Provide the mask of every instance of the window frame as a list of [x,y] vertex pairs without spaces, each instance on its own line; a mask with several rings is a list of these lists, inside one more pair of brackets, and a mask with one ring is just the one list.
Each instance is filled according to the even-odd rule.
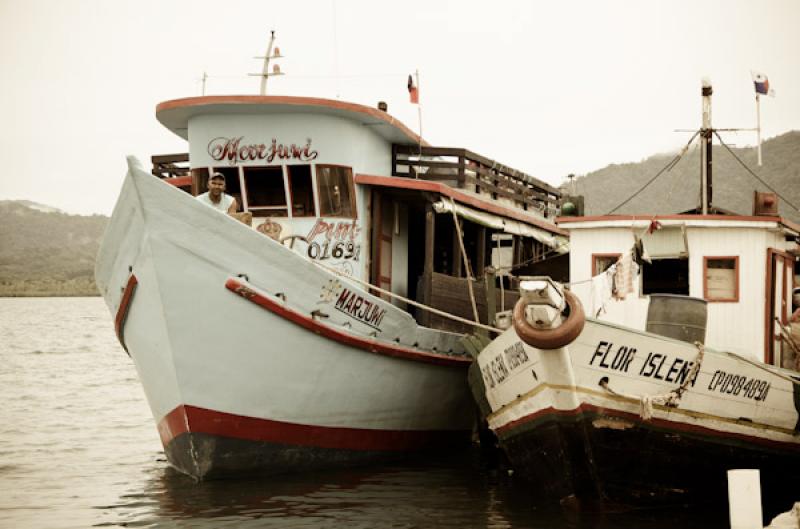
[[591,256],[591,262],[590,277],[595,277],[595,276],[606,271],[594,273],[597,269],[597,261],[601,258],[614,258],[616,262],[622,255],[621,251],[620,253],[593,253]]
[[[318,217],[351,219],[358,220],[358,202],[356,194],[354,179],[354,172],[352,167],[338,164],[323,163],[325,164],[314,164],[313,176],[314,190],[316,196],[315,205],[317,209]],[[330,215],[323,215],[322,210],[322,194],[320,190],[318,174],[319,168],[336,167],[345,169],[349,171],[348,185],[350,194],[352,198],[352,216]]]
[[[286,165],[257,165],[239,166],[239,170],[243,200],[245,211],[250,211],[254,217],[275,218],[291,218],[290,195],[288,187]],[[284,201],[284,205],[280,206],[252,206],[250,203],[245,172],[249,169],[279,169],[281,173],[281,178],[283,183]],[[269,212],[272,211],[281,211],[285,214],[273,215],[258,215],[254,212]]]
[[[740,293],[740,277],[739,256],[703,256],[703,298],[708,302],[734,303],[739,301]],[[713,298],[709,296],[708,287],[708,263],[712,260],[733,260],[734,264],[734,274],[735,278],[734,289],[734,294],[733,298]]]

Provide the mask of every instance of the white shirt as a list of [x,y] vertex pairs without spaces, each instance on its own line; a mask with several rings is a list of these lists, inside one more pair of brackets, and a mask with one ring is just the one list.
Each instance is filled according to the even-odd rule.
[[213,202],[210,197],[209,192],[206,192],[202,194],[197,196],[196,199],[226,214],[235,199],[231,196],[223,193],[222,194],[218,203]]

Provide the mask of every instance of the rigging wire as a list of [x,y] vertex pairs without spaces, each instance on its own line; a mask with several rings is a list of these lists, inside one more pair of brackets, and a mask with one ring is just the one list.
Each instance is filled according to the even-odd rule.
[[800,211],[795,205],[762,179],[744,163],[726,143],[722,139],[718,132],[714,129],[714,133],[720,142],[737,161],[757,180],[780,198],[791,207],[797,211]]
[[670,170],[674,167],[687,151],[691,144],[701,131],[697,130],[692,136],[687,143],[675,157],[668,163],[654,176],[639,189],[624,201],[609,211],[606,215],[610,215],[626,204],[640,193],[658,178],[663,173]]

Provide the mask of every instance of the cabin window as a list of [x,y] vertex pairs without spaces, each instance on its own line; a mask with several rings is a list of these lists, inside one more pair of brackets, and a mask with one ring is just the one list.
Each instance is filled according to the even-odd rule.
[[739,294],[738,289],[739,285],[738,274],[738,256],[731,256],[729,257],[704,257],[704,297],[707,301],[724,302],[738,302]]
[[491,265],[496,271],[497,275],[509,275],[513,264],[515,250],[514,239],[512,235],[504,233],[493,233],[491,236],[492,243],[491,256]]
[[311,165],[291,165],[287,167],[290,196],[293,217],[311,217],[316,216],[314,202],[311,168]]
[[238,169],[235,167],[212,167],[210,171],[205,169],[202,170],[203,184],[202,192],[208,191],[208,179],[211,172],[218,172],[224,175],[225,182],[225,193],[234,197],[237,202],[237,209],[241,210],[243,204],[242,200]]
[[254,217],[288,216],[288,211],[282,167],[277,166],[269,167],[243,167],[243,177],[246,191],[247,205]]
[[610,253],[606,254],[592,254],[592,277],[596,276],[604,272],[617,262],[621,254],[617,253]]
[[684,258],[670,258],[668,259],[653,259],[651,263],[643,262],[642,275],[642,295],[659,293],[685,295],[689,295],[689,272],[688,259]]
[[355,218],[354,192],[353,187],[352,170],[348,167],[325,165],[316,165],[316,171],[320,216]]

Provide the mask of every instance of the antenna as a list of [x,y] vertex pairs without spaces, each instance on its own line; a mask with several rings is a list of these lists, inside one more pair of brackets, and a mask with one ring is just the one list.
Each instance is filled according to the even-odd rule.
[[255,74],[252,73],[247,75],[261,77],[260,95],[266,95],[267,91],[267,82],[269,77],[284,75],[278,64],[274,64],[271,73],[269,66],[270,60],[283,58],[278,47],[273,47],[275,40],[275,30],[271,30],[271,33],[266,55],[262,57],[254,57],[257,59],[264,59],[263,65],[261,73]]

